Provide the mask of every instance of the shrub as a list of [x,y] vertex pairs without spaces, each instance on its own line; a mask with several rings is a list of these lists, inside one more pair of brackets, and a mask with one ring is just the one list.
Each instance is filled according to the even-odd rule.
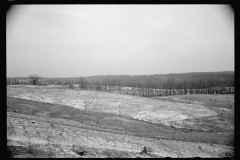
[[74,85],[73,84],[69,84],[69,88],[72,89],[74,89]]
[[86,155],[88,151],[87,149],[81,146],[75,145],[73,145],[72,148],[73,151],[81,156]]
[[141,152],[141,154],[150,154],[148,153],[153,152],[153,149],[150,147],[148,147],[144,146]]

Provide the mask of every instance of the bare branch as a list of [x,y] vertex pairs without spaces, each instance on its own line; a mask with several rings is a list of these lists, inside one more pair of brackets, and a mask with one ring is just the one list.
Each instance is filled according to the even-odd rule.
[[36,85],[37,85],[41,77],[36,74],[31,74],[30,76],[29,74],[30,82],[31,84]]

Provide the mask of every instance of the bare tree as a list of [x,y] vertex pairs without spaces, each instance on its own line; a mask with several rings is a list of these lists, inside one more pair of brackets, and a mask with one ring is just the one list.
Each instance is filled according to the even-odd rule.
[[80,79],[80,83],[78,84],[80,84],[80,88],[83,89],[85,89],[86,85],[85,87],[85,80],[82,76]]
[[36,74],[31,74],[30,76],[29,74],[30,82],[31,84],[36,85],[37,85],[41,77]]
[[74,87],[73,83],[70,83],[69,86],[70,89],[74,89],[75,85]]
[[188,90],[187,82],[185,79],[183,82],[184,94],[187,94],[187,88]]
[[19,82],[17,78],[15,76],[14,81],[15,86],[16,85],[20,83]]
[[104,86],[105,91],[107,91],[109,87],[109,79],[108,78],[104,78],[102,81],[102,82]]
[[11,85],[11,79],[9,78],[7,78],[7,85]]
[[172,79],[167,79],[167,83],[166,81],[170,94],[171,95],[172,95],[172,91],[174,80]]
[[110,83],[111,86],[115,86],[116,84],[116,80],[114,79],[112,79]]
[[101,86],[97,80],[96,85],[96,90],[101,90],[102,87]]

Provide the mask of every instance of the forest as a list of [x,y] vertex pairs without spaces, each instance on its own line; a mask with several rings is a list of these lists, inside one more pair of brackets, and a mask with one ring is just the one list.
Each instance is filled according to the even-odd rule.
[[[154,96],[165,96],[169,95],[192,94],[234,94],[234,71],[224,71],[222,72],[201,72],[179,73],[164,74],[144,75],[103,75],[84,77],[53,78],[39,77],[39,81],[36,85],[49,85],[53,84],[58,85],[64,85],[68,86],[72,89],[78,84],[79,88],[87,90],[97,90],[101,91],[127,94],[138,95],[147,97]],[[7,79],[7,85],[28,85],[32,83],[29,81],[29,77],[12,77]]]

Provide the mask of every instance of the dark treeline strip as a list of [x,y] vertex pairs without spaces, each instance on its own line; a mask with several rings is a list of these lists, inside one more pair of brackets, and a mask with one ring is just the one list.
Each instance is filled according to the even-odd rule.
[[[234,71],[225,71],[223,72],[200,72],[173,74],[166,74],[144,75],[136,75],[132,76],[128,75],[108,75],[98,76],[66,78],[41,78],[40,84],[63,84],[67,85],[72,84],[79,84],[82,89],[100,90],[104,91],[115,92],[138,95],[147,96],[153,96],[183,94],[225,94],[234,93]],[[29,84],[28,77],[22,77],[20,78],[7,78],[7,84]],[[132,87],[129,89],[121,89],[124,87]]]

